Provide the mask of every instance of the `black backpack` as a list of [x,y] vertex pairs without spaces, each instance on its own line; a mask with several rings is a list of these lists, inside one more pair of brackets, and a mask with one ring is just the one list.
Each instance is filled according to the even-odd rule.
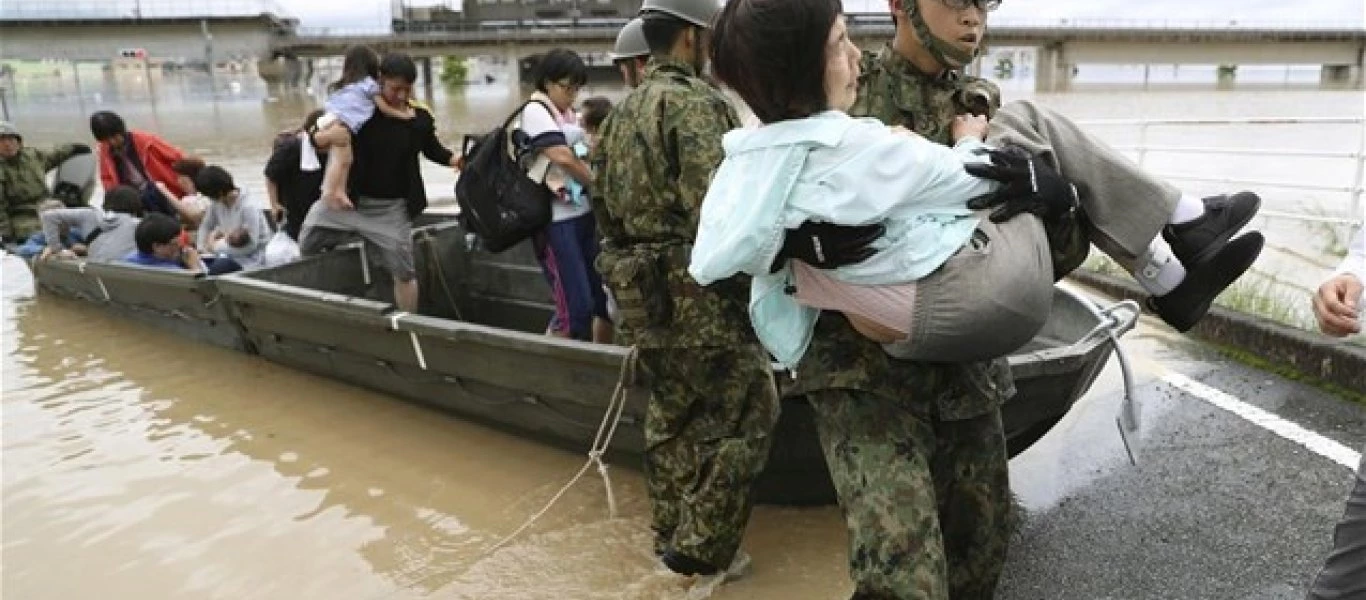
[[547,226],[551,222],[553,193],[541,182],[531,179],[519,160],[524,152],[523,144],[514,143],[507,129],[529,102],[511,114],[503,125],[482,136],[466,136],[463,154],[464,164],[455,189],[462,220],[467,230],[479,236],[485,249],[495,253],[508,249]]

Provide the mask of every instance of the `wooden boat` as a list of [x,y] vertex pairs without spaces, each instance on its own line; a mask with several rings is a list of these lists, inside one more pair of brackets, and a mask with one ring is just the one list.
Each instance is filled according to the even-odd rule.
[[[545,281],[526,244],[494,256],[478,249],[455,221],[438,219],[414,230],[414,243],[422,300],[418,314],[401,313],[388,301],[390,282],[358,244],[276,268],[213,278],[124,265],[45,261],[34,264],[35,279],[43,291],[76,298],[195,339],[258,354],[268,360],[412,400],[569,449],[589,449],[630,354],[628,348],[564,340],[542,334],[552,309]],[[1137,316],[1115,319],[1080,294],[1059,288],[1050,322],[1036,339],[1010,359],[1018,391],[1003,410],[1011,456],[1026,448],[1051,428],[1087,390],[1113,351],[1106,332],[1123,333]],[[802,397],[787,391],[770,461],[757,489],[759,501],[786,504],[822,504],[835,499],[817,440],[811,409]],[[636,465],[643,446],[643,409],[648,394],[638,379],[625,382],[628,399],[608,456]],[[790,378],[778,372],[780,385]]]

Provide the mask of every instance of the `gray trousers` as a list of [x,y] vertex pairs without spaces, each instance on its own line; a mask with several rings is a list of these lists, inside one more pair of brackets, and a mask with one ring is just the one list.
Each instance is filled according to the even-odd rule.
[[1366,452],[1362,462],[1357,471],[1355,484],[1348,497],[1343,517],[1336,526],[1334,534],[1334,546],[1323,566],[1311,585],[1307,596],[1307,600],[1366,600]]
[[1003,106],[991,120],[987,141],[996,147],[1009,142],[1045,156],[1061,174],[1077,187],[1080,203],[1092,227],[1087,236],[1102,251],[1128,268],[1142,255],[1170,218],[1181,195],[1179,190],[1145,172],[1136,164],[1085,131],[1065,116],[1029,101],[1015,101]]
[[[999,226],[989,221],[984,219],[973,239],[939,269],[915,283],[915,302],[907,339],[883,346],[888,354],[899,359],[941,362],[970,362],[1008,355],[1032,339],[1049,317],[1054,279],[1048,238],[1037,218],[1025,214]],[[1061,174],[1076,185],[1081,206],[1088,222],[1085,239],[1130,270],[1170,219],[1181,192],[1144,172],[1133,162],[1089,134],[1062,115],[1028,101],[1019,101],[1004,105],[991,122],[987,142],[998,147],[1010,142],[1045,156]]]

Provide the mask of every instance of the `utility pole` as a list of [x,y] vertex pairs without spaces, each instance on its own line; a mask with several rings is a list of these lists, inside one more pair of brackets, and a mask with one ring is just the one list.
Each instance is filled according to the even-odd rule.
[[212,35],[210,32],[207,19],[201,19],[201,29],[203,37],[205,41],[205,58],[209,80],[211,97],[216,100],[217,94],[214,69],[215,66],[214,61],[212,41]]

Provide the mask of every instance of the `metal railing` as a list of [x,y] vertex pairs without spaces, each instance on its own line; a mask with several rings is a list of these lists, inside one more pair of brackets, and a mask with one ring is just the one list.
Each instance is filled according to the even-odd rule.
[[[1130,145],[1114,145],[1114,149],[1135,153],[1138,164],[1145,167],[1150,153],[1243,155],[1250,156],[1286,156],[1316,158],[1351,159],[1354,164],[1351,185],[1331,185],[1290,181],[1208,176],[1178,173],[1161,173],[1167,179],[1212,183],[1247,184],[1255,186],[1346,193],[1351,199],[1349,217],[1337,217],[1268,210],[1259,211],[1262,216],[1274,218],[1340,225],[1366,225],[1360,221],[1363,196],[1366,192],[1366,117],[1257,117],[1245,118],[1100,119],[1078,120],[1079,124],[1090,127],[1131,126],[1138,128],[1138,143]],[[1355,151],[1304,149],[1247,148],[1147,144],[1152,128],[1162,126],[1198,126],[1202,125],[1214,126],[1329,125],[1354,125],[1359,137]]]
[[[1265,21],[1261,22],[1099,19],[1039,19],[1017,20],[993,20],[989,29],[1014,30],[1130,31],[1200,32],[1255,31],[1300,32],[1313,37],[1334,34],[1349,38],[1360,37],[1366,30],[1366,23],[1358,21],[1336,22],[1310,21]],[[629,14],[617,17],[572,18],[568,17],[538,18],[529,16],[525,18],[475,21],[455,20],[404,20],[396,17],[390,25],[357,28],[297,27],[297,36],[304,37],[383,35],[399,31],[410,33],[453,33],[498,30],[518,31],[552,28],[569,28],[587,30],[619,28],[630,18]],[[860,28],[891,26],[892,22],[889,12],[850,14],[849,19],[851,27]]]
[[0,20],[59,20],[218,17],[256,16],[262,14],[271,14],[284,18],[292,16],[275,0],[84,0],[60,2],[27,2],[20,0],[6,0],[0,3]]

